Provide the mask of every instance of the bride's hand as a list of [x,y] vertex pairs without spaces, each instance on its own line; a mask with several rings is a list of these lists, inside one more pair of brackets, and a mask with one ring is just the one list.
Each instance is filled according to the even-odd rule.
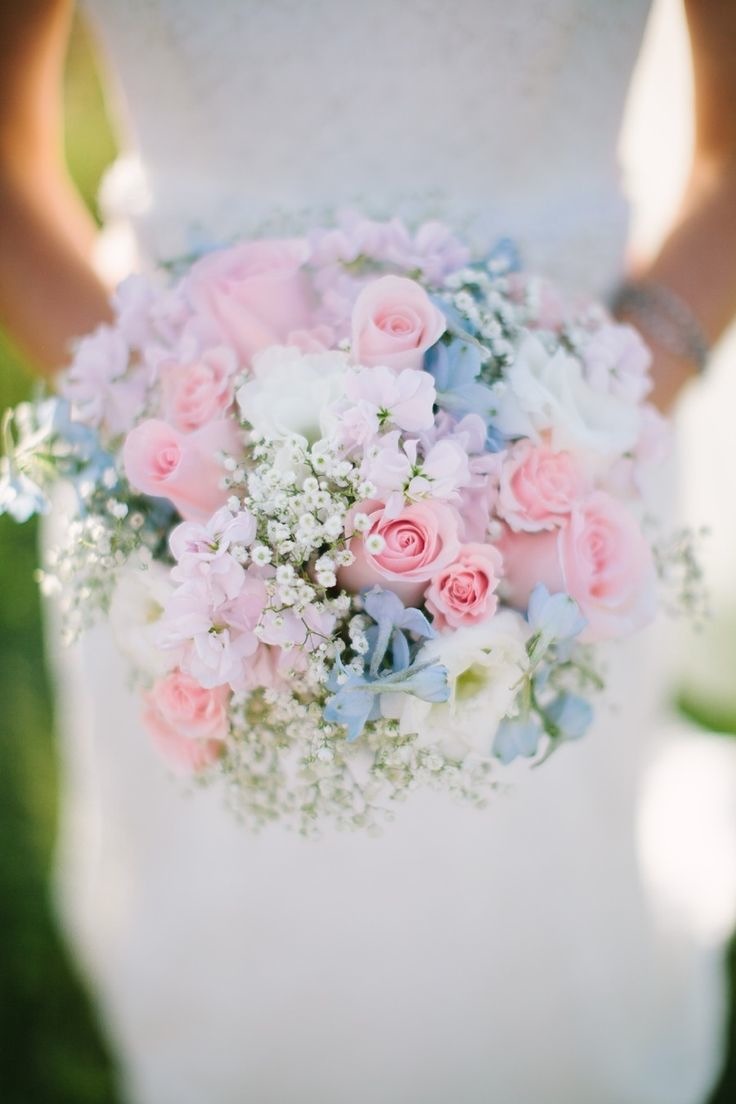
[[[694,334],[700,333],[709,346],[716,342],[736,314],[736,65],[736,4],[731,0],[685,0],[693,60],[696,128],[692,168],[679,213],[656,258],[634,269],[633,278],[645,288],[663,289],[659,306],[656,294],[649,299],[651,315],[647,316],[647,294],[643,295],[639,308],[620,313],[641,329],[654,351],[654,401],[664,411],[671,406],[684,383],[698,370]],[[664,331],[674,339],[666,343],[657,339]],[[667,296],[675,306],[668,310]],[[681,332],[677,341],[678,321]]]
[[0,3],[0,70],[4,76],[0,107],[0,319],[40,371],[50,373],[64,363],[71,338],[83,334],[109,315],[107,293],[91,264],[96,229],[66,173],[62,155],[63,139],[61,82],[72,7],[70,0],[26,0],[22,3]]

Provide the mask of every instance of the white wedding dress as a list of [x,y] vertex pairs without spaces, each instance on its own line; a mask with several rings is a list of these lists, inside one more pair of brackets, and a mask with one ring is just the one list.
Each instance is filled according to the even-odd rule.
[[[66,790],[59,855],[60,904],[67,929],[93,984],[134,1104],[699,1104],[720,1065],[724,994],[720,943],[691,910],[671,908],[639,845],[640,801],[649,763],[675,737],[663,711],[667,682],[661,627],[622,647],[612,663],[610,700],[592,734],[538,771],[520,771],[518,785],[482,813],[419,794],[380,839],[330,833],[317,844],[275,827],[255,839],[225,811],[217,791],[182,793],[142,735],[123,666],[104,627],[71,653],[57,657]],[[369,0],[90,0],[89,11],[124,94],[144,179],[117,172],[116,203],[135,230],[144,263],[239,233],[298,228],[347,203],[377,215],[442,216],[482,244],[500,233],[516,237],[529,264],[580,288],[603,290],[621,269],[628,215],[618,184],[615,140],[648,9],[647,0]]]

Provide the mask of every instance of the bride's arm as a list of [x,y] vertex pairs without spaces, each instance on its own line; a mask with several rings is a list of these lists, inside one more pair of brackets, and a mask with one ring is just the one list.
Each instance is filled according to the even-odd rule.
[[[687,307],[710,345],[716,342],[736,313],[736,62],[736,4],[731,0],[685,0],[693,59],[696,126],[694,156],[689,179],[678,216],[656,257],[634,274],[637,280],[650,281],[675,294]],[[655,379],[654,399],[663,410],[670,406],[683,384],[696,371],[693,359],[684,352],[678,356],[656,344],[656,319],[648,329],[644,303],[641,318],[633,318],[653,341],[655,349],[654,373]]]
[[95,227],[66,173],[62,151],[63,135],[61,81],[71,13],[71,0],[25,0],[21,3],[0,3],[0,69],[3,87],[0,104],[0,320],[41,371],[49,374],[64,362],[70,338],[83,334],[108,315],[106,292],[91,264]]

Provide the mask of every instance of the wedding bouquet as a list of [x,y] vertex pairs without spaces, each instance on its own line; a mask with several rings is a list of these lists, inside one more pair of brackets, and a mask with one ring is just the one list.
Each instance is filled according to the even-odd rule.
[[657,605],[656,545],[646,528],[640,483],[661,452],[662,424],[647,400],[649,353],[637,334],[595,304],[567,303],[553,285],[522,273],[508,242],[478,260],[443,224],[427,223],[412,234],[399,220],[380,223],[353,216],[299,239],[245,241],[174,264],[156,278],[130,277],[113,297],[115,320],[79,341],[58,393],[7,415],[0,506],[20,520],[47,507],[50,484],[61,476],[75,488],[75,514],[40,578],[45,591],[58,591],[70,640],[102,613],[130,662],[146,728],[168,761],[204,777],[225,776],[242,812],[256,824],[285,815],[305,830],[322,819],[371,828],[395,801],[419,786],[435,787],[482,805],[508,763],[522,756],[537,764],[562,743],[580,737],[591,722],[601,642],[632,634],[652,618]]

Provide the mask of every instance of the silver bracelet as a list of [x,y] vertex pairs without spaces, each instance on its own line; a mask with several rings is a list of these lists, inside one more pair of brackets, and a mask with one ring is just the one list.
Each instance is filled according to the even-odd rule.
[[701,373],[706,366],[710,352],[710,347],[701,325],[693,311],[677,294],[659,283],[646,281],[625,281],[616,288],[610,300],[610,308],[614,314],[628,316],[637,326],[644,336],[672,355],[691,361]]

